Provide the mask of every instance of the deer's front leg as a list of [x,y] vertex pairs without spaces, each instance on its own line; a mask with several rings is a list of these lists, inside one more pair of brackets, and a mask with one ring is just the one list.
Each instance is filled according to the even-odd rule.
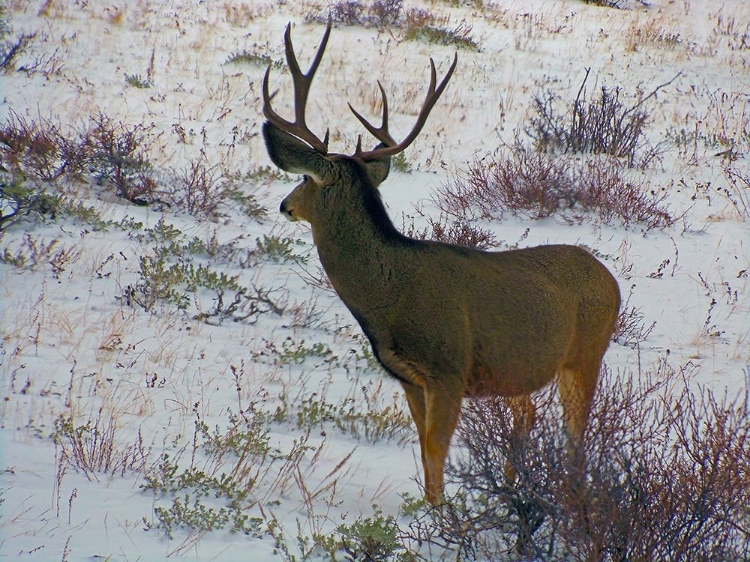
[[425,452],[426,434],[426,415],[425,392],[423,388],[407,383],[402,384],[409,408],[417,429],[419,440],[422,464],[424,472],[424,483],[426,487],[431,478],[426,460]]
[[425,392],[426,406],[426,419],[425,442],[423,449],[426,479],[426,498],[431,504],[436,505],[442,501],[444,484],[444,468],[449,449],[451,439],[457,425],[461,406],[462,393],[458,392],[453,393],[440,389],[427,388]]

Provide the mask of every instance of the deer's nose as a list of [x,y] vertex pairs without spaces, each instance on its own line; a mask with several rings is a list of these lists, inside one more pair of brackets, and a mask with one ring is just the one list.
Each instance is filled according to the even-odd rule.
[[281,202],[279,209],[280,213],[286,217],[289,221],[295,221],[296,219],[292,210],[287,204],[286,199]]

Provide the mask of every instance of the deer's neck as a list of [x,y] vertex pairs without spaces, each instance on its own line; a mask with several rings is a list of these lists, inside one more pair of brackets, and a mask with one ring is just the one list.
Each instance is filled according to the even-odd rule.
[[370,312],[375,308],[387,307],[397,301],[401,292],[399,281],[405,277],[397,273],[407,266],[406,252],[413,242],[399,233],[389,218],[377,192],[373,189],[369,192],[357,193],[359,201],[352,201],[349,205],[336,204],[329,206],[330,210],[324,220],[312,225],[313,234],[321,262],[330,280],[340,297],[356,316]]

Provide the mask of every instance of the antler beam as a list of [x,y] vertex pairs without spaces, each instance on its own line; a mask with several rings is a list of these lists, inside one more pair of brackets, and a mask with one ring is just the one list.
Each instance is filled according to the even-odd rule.
[[263,113],[267,120],[281,129],[303,140],[320,153],[328,154],[328,130],[323,140],[310,131],[305,121],[305,109],[312,81],[320,63],[331,32],[331,20],[329,19],[325,33],[318,48],[316,55],[307,73],[302,73],[295,55],[291,39],[291,23],[287,25],[284,38],[287,63],[293,80],[295,104],[295,118],[294,122],[284,119],[275,112],[271,106],[271,99],[277,94],[269,95],[268,85],[271,66],[269,65],[263,80]]
[[380,127],[376,127],[368,121],[349,104],[349,108],[366,129],[385,146],[368,151],[361,151],[361,137],[360,137],[354,157],[364,161],[370,161],[394,155],[403,151],[414,141],[421,131],[432,109],[447,85],[457,65],[457,52],[452,64],[444,78],[436,89],[436,70],[434,62],[430,57],[431,72],[430,83],[426,97],[415,124],[411,132],[399,144],[394,140],[388,130],[388,110],[387,97],[383,87],[379,81],[378,82],[383,102],[382,122]]

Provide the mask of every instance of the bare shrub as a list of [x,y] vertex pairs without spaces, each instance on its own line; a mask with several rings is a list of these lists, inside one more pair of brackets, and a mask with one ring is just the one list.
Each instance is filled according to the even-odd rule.
[[623,303],[615,325],[613,341],[617,342],[625,346],[637,348],[641,342],[645,341],[654,329],[656,325],[656,321],[652,321],[647,327],[644,321],[644,315],[640,307],[630,306],[630,300],[634,292],[635,285],[631,285],[628,296]]
[[403,0],[375,0],[368,4],[355,0],[338,0],[329,4],[327,13],[314,12],[309,14],[306,19],[320,23],[324,23],[330,18],[334,24],[348,26],[379,27],[377,28],[397,27],[402,24],[403,8]]
[[533,102],[533,109],[536,114],[526,132],[534,139],[537,150],[546,151],[603,154],[626,159],[629,166],[645,167],[659,155],[659,148],[650,146],[644,135],[649,116],[645,108],[646,102],[660,90],[674,80],[661,85],[631,106],[626,106],[620,99],[621,90],[618,86],[612,89],[602,86],[598,98],[587,99],[586,83],[591,69],[586,69],[586,73],[575,99],[564,115],[558,114],[556,107],[556,97],[550,93],[538,95]]
[[[719,397],[706,388],[690,389],[685,383],[684,372],[670,369],[663,363],[659,373],[636,376],[605,373],[593,407],[586,443],[587,464],[585,477],[570,467],[564,450],[564,434],[560,412],[551,390],[538,397],[538,424],[523,447],[513,435],[510,412],[501,401],[475,401],[468,407],[457,433],[467,453],[449,466],[447,474],[459,493],[447,504],[416,520],[411,527],[411,538],[455,548],[463,559],[529,556],[537,560],[657,560],[674,561],[747,560],[750,555],[750,437],[750,403],[747,386],[736,395]],[[506,460],[517,474],[512,484],[504,474]]]
[[611,158],[599,157],[580,162],[564,156],[535,152],[518,142],[502,149],[496,158],[475,159],[463,176],[457,177],[453,183],[440,187],[434,202],[444,212],[457,217],[470,218],[499,219],[506,213],[533,219],[541,219],[556,213],[577,221],[583,220],[583,213],[593,213],[605,224],[621,223],[625,225],[641,224],[647,229],[670,227],[676,220],[663,203],[664,194],[648,193],[642,183],[624,179],[619,161]]
[[472,216],[477,215],[481,218],[500,218],[507,212],[534,219],[544,218],[554,213],[559,207],[559,200],[562,193],[572,189],[563,185],[569,181],[558,159],[528,150],[518,144],[501,152],[497,159],[475,159],[469,166],[464,177],[458,176],[453,184],[440,186],[435,204],[444,212],[458,216]]
[[355,0],[340,0],[329,5],[329,14],[334,23],[350,26],[363,25],[367,22],[366,8],[364,4]]
[[76,175],[84,166],[84,156],[76,143],[62,134],[58,126],[49,119],[41,118],[37,121],[26,118],[11,109],[5,122],[0,125],[0,147],[5,161],[22,170],[29,175],[38,179],[51,182],[66,174]]
[[430,239],[458,245],[477,248],[485,250],[499,245],[494,234],[490,231],[461,220],[455,220],[450,222],[438,221],[430,218],[430,225],[432,229]]
[[11,27],[9,24],[9,8],[4,4],[0,6],[0,70],[6,73],[11,72],[15,70],[15,60],[29,49],[36,37],[36,33],[32,34],[23,34],[19,35],[14,39],[7,39],[11,32]]
[[409,237],[421,240],[431,240],[486,250],[500,245],[492,231],[473,225],[465,219],[457,219],[451,220],[448,215],[442,214],[439,219],[435,219],[423,213],[420,208],[415,211],[423,218],[427,220],[429,227],[422,229],[416,228],[413,220],[407,225],[404,220],[404,234]]
[[143,205],[153,202],[158,198],[157,193],[158,184],[153,174],[153,168],[146,155],[150,145],[147,138],[149,129],[142,124],[130,126],[122,123],[116,123],[102,113],[98,113],[93,117],[91,127],[81,133],[81,144],[87,151],[87,158],[90,168],[100,182],[109,181],[114,185],[118,195],[134,203]]
[[305,20],[323,24],[330,20],[337,25],[384,29],[397,29],[402,31],[406,40],[420,40],[440,45],[445,45],[472,50],[478,50],[479,46],[472,35],[473,27],[465,21],[461,21],[453,28],[446,28],[449,18],[445,16],[436,16],[428,10],[415,7],[404,9],[402,0],[375,0],[368,4],[357,0],[338,0],[329,4],[327,13],[316,10],[307,14]]
[[403,0],[375,0],[370,7],[370,14],[374,21],[377,22],[378,27],[387,27],[397,25],[401,19],[403,8]]
[[172,197],[175,204],[185,209],[190,215],[200,218],[216,218],[219,206],[225,199],[226,188],[221,184],[219,170],[214,166],[208,166],[202,155],[198,160],[191,162],[188,167],[176,172],[174,178],[175,187]]
[[431,12],[425,9],[416,7],[412,7],[406,10],[404,20],[404,28],[407,30],[416,30],[433,24],[435,17]]
[[638,4],[644,6],[650,6],[649,2],[646,0],[633,0],[630,2],[627,0],[583,0],[584,3],[602,7],[612,8],[619,9],[627,9],[632,3]]
[[623,9],[623,0],[583,0],[584,3],[588,4],[592,4],[596,6],[606,7],[619,9]]
[[567,194],[567,200],[597,214],[605,224],[611,224],[619,220],[626,225],[637,223],[643,225],[648,229],[670,227],[676,220],[664,203],[666,194],[647,190],[643,184],[624,179],[619,162],[610,158],[603,157],[592,160],[588,160],[572,167],[572,178],[573,194]]

